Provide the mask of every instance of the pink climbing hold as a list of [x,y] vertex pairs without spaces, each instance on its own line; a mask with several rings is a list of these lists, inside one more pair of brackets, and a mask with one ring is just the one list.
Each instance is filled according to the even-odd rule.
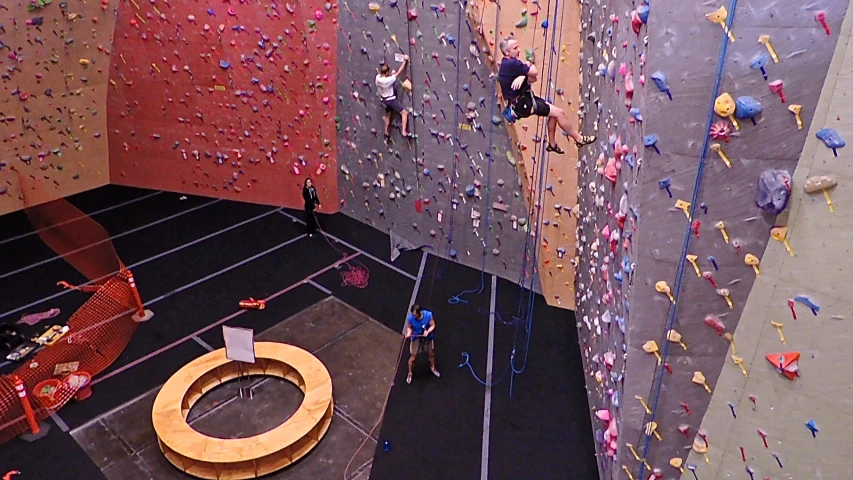
[[716,331],[719,336],[722,336],[726,328],[722,321],[718,317],[714,315],[709,314],[704,318],[703,322],[708,326],[712,328]]
[[323,97],[322,100],[323,104],[329,105],[330,99],[329,97]]
[[320,10],[315,10],[314,15],[316,20],[318,20],[318,21],[323,19],[323,12]]

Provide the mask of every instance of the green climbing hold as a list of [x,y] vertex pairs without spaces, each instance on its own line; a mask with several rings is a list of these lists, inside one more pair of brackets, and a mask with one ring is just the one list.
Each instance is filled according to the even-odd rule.
[[527,61],[535,63],[535,53],[533,49],[526,49],[525,52],[525,57]]
[[508,150],[506,153],[507,158],[510,164],[515,167],[517,164],[515,159],[511,152],[511,151]]

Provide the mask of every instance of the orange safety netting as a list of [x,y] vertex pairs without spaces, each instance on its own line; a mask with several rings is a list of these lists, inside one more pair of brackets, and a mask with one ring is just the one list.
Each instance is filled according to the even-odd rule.
[[43,420],[78,395],[92,377],[104,371],[121,355],[137,328],[133,315],[143,310],[131,272],[124,267],[115,250],[108,232],[92,218],[64,199],[38,204],[34,200],[47,186],[37,179],[20,176],[27,216],[36,233],[55,253],[70,264],[90,281],[81,292],[95,292],[67,321],[68,332],[53,345],[43,347],[27,360],[11,375],[0,376],[0,444],[27,432],[29,428],[21,402],[14,388],[14,377],[21,377],[37,421]]
[[[117,359],[130,340],[138,325],[131,317],[137,312],[134,291],[129,282],[131,275],[129,270],[124,270],[105,282],[102,286],[68,321],[69,332],[54,345],[45,347],[13,373],[23,380],[38,421],[45,419],[49,413],[63,407],[77,392],[80,387],[73,382],[79,375],[91,377],[103,371]],[[28,427],[21,405],[13,386],[13,375],[0,376],[0,444],[28,431]]]

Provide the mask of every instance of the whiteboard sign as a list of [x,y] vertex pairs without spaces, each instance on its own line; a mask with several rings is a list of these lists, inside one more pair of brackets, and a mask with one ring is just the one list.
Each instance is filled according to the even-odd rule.
[[254,338],[254,333],[252,329],[223,326],[223,335],[227,359],[234,361],[249,363],[255,363]]
[[400,53],[395,53],[395,61],[399,63],[402,63],[405,59],[405,55]]

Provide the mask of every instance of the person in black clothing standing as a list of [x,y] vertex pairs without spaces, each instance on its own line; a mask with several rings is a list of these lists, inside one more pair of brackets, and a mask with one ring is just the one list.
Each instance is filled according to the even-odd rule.
[[318,228],[314,212],[315,208],[320,206],[319,198],[315,187],[311,178],[306,178],[302,192],[306,217],[306,231],[311,238]]

